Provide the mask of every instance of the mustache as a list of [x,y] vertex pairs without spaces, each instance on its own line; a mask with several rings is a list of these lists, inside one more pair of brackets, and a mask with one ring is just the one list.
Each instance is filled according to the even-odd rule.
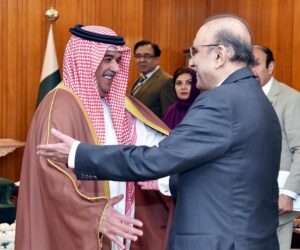
[[103,74],[103,76],[107,76],[114,77],[117,73],[113,71],[109,70],[105,71]]

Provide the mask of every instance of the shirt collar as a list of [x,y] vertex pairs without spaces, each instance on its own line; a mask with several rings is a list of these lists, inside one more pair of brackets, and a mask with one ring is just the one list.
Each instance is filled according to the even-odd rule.
[[142,77],[146,77],[146,79],[148,79],[160,68],[159,64],[153,71],[149,72],[146,74],[145,75],[141,74]]
[[262,89],[265,94],[265,95],[269,95],[268,94],[272,86],[273,81],[273,77],[271,77],[271,78],[263,87],[262,85]]
[[219,82],[216,86],[217,87],[219,87],[225,80],[224,78],[223,80]]

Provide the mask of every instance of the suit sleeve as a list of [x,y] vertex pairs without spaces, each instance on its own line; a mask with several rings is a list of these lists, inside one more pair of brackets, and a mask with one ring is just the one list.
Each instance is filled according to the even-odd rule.
[[290,169],[290,173],[285,185],[284,189],[290,190],[299,194],[300,194],[300,136],[300,93],[295,93],[290,96],[284,115],[284,132],[286,135],[289,150],[292,155],[292,161]]
[[230,148],[232,134],[231,115],[229,101],[214,91],[209,91],[209,93],[203,93],[196,101],[180,125],[173,130],[170,135],[160,142],[159,147],[135,146],[122,145],[112,146],[95,146],[84,144],[80,144],[77,150],[75,162],[75,167],[76,174],[79,179],[97,178],[103,180],[109,179],[119,181],[127,181],[148,180],[155,179],[176,173],[180,173],[199,166],[224,154]]

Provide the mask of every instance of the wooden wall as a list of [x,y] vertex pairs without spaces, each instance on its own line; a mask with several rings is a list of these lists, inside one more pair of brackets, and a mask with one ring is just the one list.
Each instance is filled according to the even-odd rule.
[[[43,13],[51,6],[55,7],[61,14],[54,27],[57,52],[60,66],[62,65],[63,50],[70,35],[68,29],[77,23],[103,25],[111,28],[126,38],[126,44],[133,49],[135,42],[141,39],[149,39],[158,43],[162,49],[161,64],[164,69],[172,74],[176,68],[185,64],[183,50],[191,45],[196,32],[206,17],[218,13],[232,13],[240,16],[248,21],[253,31],[254,43],[268,45],[274,52],[276,63],[276,77],[297,89],[300,90],[300,71],[296,69],[300,66],[300,32],[297,32],[297,26],[300,22],[300,1],[294,0],[109,0],[0,0],[0,7],[0,56],[0,138],[12,138],[25,141],[28,129],[34,112],[48,28],[48,24]],[[19,179],[23,149],[19,149],[14,152],[0,159],[0,176],[15,180]],[[130,85],[138,73],[132,60],[130,78]]]

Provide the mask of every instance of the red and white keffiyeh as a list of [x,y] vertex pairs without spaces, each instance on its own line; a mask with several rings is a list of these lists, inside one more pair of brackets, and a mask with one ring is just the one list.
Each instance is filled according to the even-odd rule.
[[[95,73],[98,66],[102,60],[108,48],[112,45],[88,40],[77,37],[73,35],[67,44],[64,57],[63,70],[63,79],[64,85],[72,89],[80,98],[84,106],[87,111],[101,144],[105,142],[104,116],[103,109],[96,83],[96,77]],[[128,78],[130,58],[130,48],[123,46],[118,46],[114,45],[122,55],[119,67],[120,71],[114,77],[110,92],[105,98],[109,106],[116,135],[119,144],[130,144],[133,131],[133,118],[125,109],[125,96],[128,82]],[[107,28],[99,26],[83,26],[82,29],[95,33],[116,36],[118,34]]]

